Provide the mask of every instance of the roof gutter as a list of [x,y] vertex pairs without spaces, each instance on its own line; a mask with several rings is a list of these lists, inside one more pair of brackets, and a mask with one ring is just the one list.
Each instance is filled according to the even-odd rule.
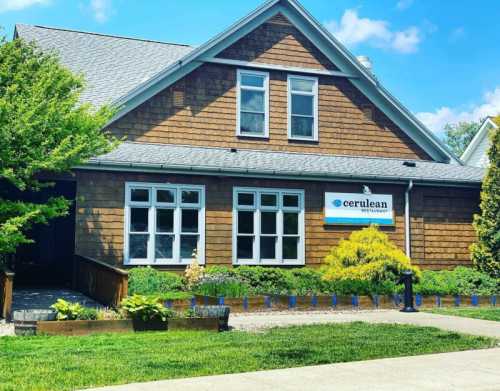
[[427,186],[442,186],[476,188],[481,186],[481,182],[449,181],[427,179],[422,177],[404,178],[400,178],[371,175],[366,175],[362,176],[349,174],[329,174],[324,172],[312,173],[307,173],[290,171],[290,172],[271,170],[266,170],[242,168],[226,168],[192,165],[188,166],[182,165],[173,165],[142,163],[118,162],[109,162],[97,161],[74,167],[74,169],[85,170],[111,171],[134,172],[143,172],[171,174],[208,175],[212,176],[245,177],[288,180],[327,181],[358,182],[369,181],[390,184],[404,184],[411,180],[415,184]]

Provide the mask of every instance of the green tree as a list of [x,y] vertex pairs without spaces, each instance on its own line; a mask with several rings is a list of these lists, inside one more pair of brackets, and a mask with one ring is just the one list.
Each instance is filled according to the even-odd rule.
[[49,219],[67,214],[70,201],[60,197],[51,198],[44,204],[25,202],[13,199],[5,189],[9,186],[14,186],[21,191],[36,192],[52,184],[40,180],[40,173],[62,173],[93,156],[109,151],[117,144],[115,139],[101,130],[113,114],[111,108],[105,107],[95,111],[88,105],[78,103],[84,85],[82,77],[74,75],[60,64],[56,55],[43,53],[33,44],[17,39],[10,42],[0,36],[0,188],[4,190],[0,195],[0,255],[14,252],[19,244],[32,242],[26,235],[26,231],[35,223],[47,223]]
[[460,122],[457,124],[446,124],[444,128],[445,133],[444,137],[444,141],[449,148],[454,152],[456,156],[460,157],[468,146],[479,129],[480,125],[480,122],[472,122]]
[[[483,181],[480,206],[481,210],[480,214],[475,216],[474,226],[479,240],[471,246],[472,258],[473,262],[478,269],[486,272],[495,277],[500,278],[500,129],[495,129],[490,134],[491,145],[488,154],[490,163]],[[500,124],[500,115],[494,120]]]

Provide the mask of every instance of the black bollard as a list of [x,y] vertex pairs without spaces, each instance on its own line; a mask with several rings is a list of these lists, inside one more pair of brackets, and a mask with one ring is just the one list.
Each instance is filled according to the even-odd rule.
[[413,272],[409,270],[403,272],[400,282],[404,284],[404,306],[401,312],[419,312],[414,306],[413,295]]

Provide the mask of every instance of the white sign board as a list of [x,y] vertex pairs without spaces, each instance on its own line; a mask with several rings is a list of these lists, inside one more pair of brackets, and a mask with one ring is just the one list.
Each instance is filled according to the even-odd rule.
[[367,225],[371,224],[386,225],[393,225],[394,221],[393,204],[392,195],[382,194],[370,194],[370,195],[355,193],[325,193],[325,212],[324,223],[330,224]]

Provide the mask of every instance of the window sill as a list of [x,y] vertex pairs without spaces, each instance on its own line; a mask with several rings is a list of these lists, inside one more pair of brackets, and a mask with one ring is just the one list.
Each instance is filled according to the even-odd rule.
[[317,143],[320,141],[316,138],[308,138],[292,137],[294,138],[290,137],[289,136],[288,141],[294,142],[293,141],[305,142],[312,143]]
[[[183,266],[190,265],[194,260],[171,261],[159,261],[153,262],[145,260],[130,260],[124,262],[125,267],[126,266]],[[198,260],[199,265],[204,265],[206,261],[202,260]]]
[[253,260],[240,260],[236,261],[233,261],[233,265],[238,266],[304,266],[305,262],[302,260],[297,260],[275,261],[261,261],[261,262]]
[[239,138],[243,138],[243,139],[247,138],[254,139],[258,139],[269,140],[269,136],[267,135],[260,135],[242,134],[237,134],[235,135]]

